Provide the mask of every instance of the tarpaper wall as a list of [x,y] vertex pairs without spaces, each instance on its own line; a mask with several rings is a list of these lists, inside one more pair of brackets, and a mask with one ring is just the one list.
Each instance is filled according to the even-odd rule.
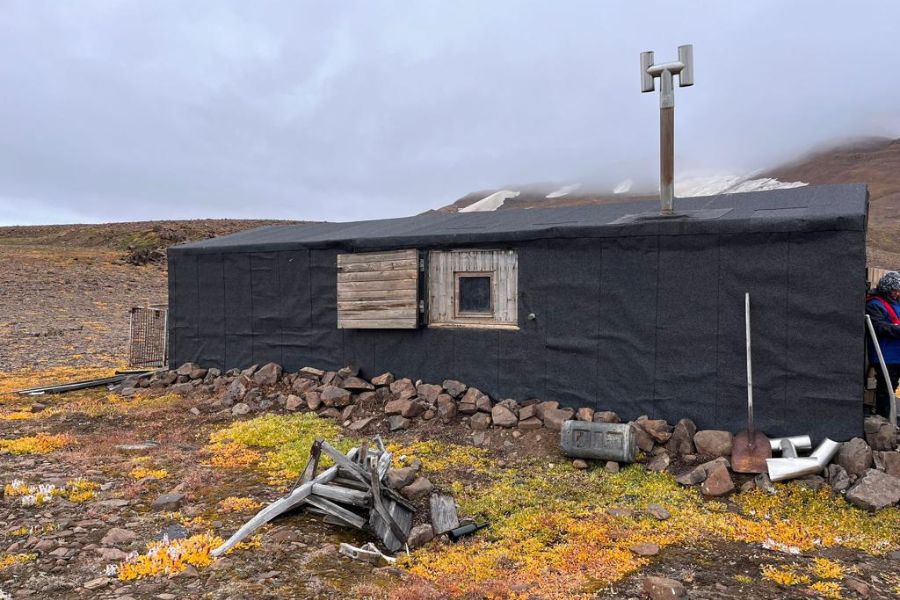
[[516,249],[519,263],[519,331],[421,329],[415,330],[341,330],[336,327],[336,257],[341,247],[217,252],[170,252],[170,354],[175,365],[190,361],[224,369],[274,361],[293,371],[307,365],[331,369],[354,363],[369,377],[385,371],[435,382],[454,377],[497,397],[556,399],[565,405],[613,410],[629,420],[643,414],[667,419],[692,418],[699,427],[738,431],[746,428],[746,393],[743,294],[750,291],[752,304],[755,413],[758,427],[769,435],[809,434],[841,440],[860,435],[862,426],[863,311],[865,287],[865,231],[824,230],[551,238],[492,244],[481,241],[475,247]]

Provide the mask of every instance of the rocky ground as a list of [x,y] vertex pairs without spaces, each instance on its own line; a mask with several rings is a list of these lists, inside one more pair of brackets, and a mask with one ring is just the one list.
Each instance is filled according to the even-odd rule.
[[[730,433],[695,431],[687,420],[675,425],[642,418],[634,427],[642,464],[594,463],[563,458],[558,449],[559,429],[566,419],[617,421],[614,413],[562,409],[551,402],[496,402],[461,382],[419,383],[385,374],[367,379],[354,371],[282,373],[277,365],[223,374],[194,365],[126,383],[114,391],[89,390],[57,396],[21,397],[7,391],[33,379],[10,373],[0,377],[0,483],[5,485],[0,518],[0,589],[18,599],[50,593],[55,597],[154,598],[284,597],[295,598],[591,597],[715,598],[856,597],[889,598],[900,592],[900,510],[888,505],[872,515],[844,500],[873,477],[896,477],[896,450],[871,450],[897,443],[884,428],[870,427],[870,444],[861,439],[843,447],[828,475],[784,485],[732,474],[727,467]],[[376,567],[340,556],[336,548],[342,540],[358,545],[370,539],[365,533],[330,526],[307,514],[289,514],[262,528],[245,546],[216,561],[208,553],[263,505],[287,492],[306,461],[310,441],[322,436],[343,448],[382,434],[403,469],[387,478],[419,506],[412,552],[393,567]],[[491,526],[458,544],[428,536],[428,494],[435,489],[455,496],[462,515]],[[897,503],[889,486],[854,502]]]
[[[494,400],[458,382],[393,381],[379,373],[281,373],[272,365],[259,372],[217,374],[196,366],[112,391],[101,388],[56,396],[22,397],[9,392],[36,384],[103,376],[124,365],[129,306],[165,302],[165,264],[137,266],[127,262],[134,252],[182,236],[155,225],[130,224],[114,236],[102,228],[13,228],[0,231],[0,421],[0,598],[58,597],[139,598],[391,598],[500,597],[719,598],[896,597],[900,592],[900,509],[896,508],[897,440],[879,423],[870,421],[867,439],[849,442],[823,475],[781,485],[729,471],[730,432],[695,432],[691,423],[640,419],[634,432],[641,451],[638,465],[572,460],[560,455],[558,429],[566,419],[617,420],[611,413],[567,410],[550,403]],[[418,508],[416,546],[393,567],[376,567],[337,555],[339,542],[369,542],[369,535],[332,526],[302,512],[283,516],[260,530],[242,547],[214,562],[208,552],[265,505],[287,492],[306,461],[311,440],[324,437],[344,449],[381,434],[408,475],[392,481],[413,484]],[[452,494],[462,515],[491,526],[455,545],[440,537],[427,542],[428,490]],[[218,234],[217,226],[201,223],[199,236]]]

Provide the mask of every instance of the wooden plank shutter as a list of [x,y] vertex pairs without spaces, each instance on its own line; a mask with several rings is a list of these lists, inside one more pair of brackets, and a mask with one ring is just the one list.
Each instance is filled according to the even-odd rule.
[[337,258],[337,290],[338,328],[357,329],[414,329],[418,327],[418,251],[412,250],[346,254],[339,254]]

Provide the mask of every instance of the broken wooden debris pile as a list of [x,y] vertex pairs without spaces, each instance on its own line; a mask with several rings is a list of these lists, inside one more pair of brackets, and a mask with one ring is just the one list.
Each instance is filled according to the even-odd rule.
[[[385,484],[386,475],[391,466],[391,453],[387,451],[380,437],[376,436],[373,449],[366,444],[351,450],[345,455],[323,440],[316,441],[312,446],[309,460],[298,481],[299,485],[288,494],[262,509],[223,544],[212,552],[212,556],[221,556],[260,527],[277,516],[295,508],[303,507],[311,513],[324,516],[325,522],[372,532],[389,552],[395,552],[404,547],[409,536],[415,509],[409,502]],[[319,462],[322,452],[330,457],[335,464],[317,475]]]

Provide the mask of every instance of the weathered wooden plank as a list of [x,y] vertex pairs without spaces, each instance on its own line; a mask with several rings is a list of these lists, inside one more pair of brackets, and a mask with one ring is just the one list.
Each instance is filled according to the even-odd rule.
[[388,513],[403,533],[403,540],[398,539],[390,530],[389,526],[381,516],[374,510],[370,511],[369,520],[369,525],[376,533],[381,540],[385,547],[390,552],[396,552],[402,548],[408,536],[412,523],[413,512],[395,501],[391,498],[384,498],[385,507]]
[[433,493],[430,498],[430,510],[432,527],[435,535],[439,535],[451,530],[459,526],[459,522],[456,505],[452,496],[438,493]]
[[344,488],[336,485],[313,484],[312,491],[313,495],[336,501],[342,503],[362,507],[368,507],[371,501],[371,496],[368,492]]
[[339,299],[344,291],[352,292],[353,291],[383,291],[406,290],[417,290],[417,280],[402,280],[374,281],[352,282],[342,282],[338,284],[339,295]]
[[401,319],[415,317],[415,310],[411,308],[398,308],[396,309],[366,310],[367,309],[351,309],[341,310],[339,317],[341,319],[355,320],[356,319],[362,320],[369,319]]
[[354,263],[339,265],[338,270],[343,273],[366,272],[403,271],[413,271],[418,269],[418,260],[414,258],[413,259],[397,260],[386,260]]
[[388,301],[398,300],[399,301],[414,301],[417,297],[417,290],[411,288],[409,289],[371,290],[345,290],[341,295],[341,300],[346,302],[381,300]]
[[418,271],[378,271],[376,272],[366,272],[350,273],[338,272],[337,277],[338,283],[360,282],[367,281],[382,281],[405,280],[416,280],[418,275]]
[[324,498],[310,494],[305,500],[306,503],[322,510],[334,517],[342,520],[355,528],[362,529],[366,523],[366,519]]
[[364,299],[366,300],[339,301],[337,304],[339,310],[390,310],[400,308],[406,308],[415,309],[415,303],[410,299]]
[[402,260],[417,259],[419,252],[415,249],[408,249],[404,250],[399,250],[375,252],[353,253],[338,254],[337,261],[338,266],[342,266],[351,264],[366,263],[377,261]]
[[413,319],[373,319],[369,320],[357,319],[338,320],[338,327],[348,329],[415,329],[419,326]]

